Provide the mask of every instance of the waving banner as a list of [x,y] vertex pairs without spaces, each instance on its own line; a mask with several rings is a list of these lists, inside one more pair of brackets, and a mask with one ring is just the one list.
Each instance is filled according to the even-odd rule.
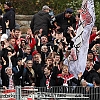
[[80,12],[80,24],[77,30],[76,36],[71,40],[74,42],[74,49],[76,49],[76,51],[77,59],[73,60],[68,59],[67,62],[67,63],[69,66],[69,71],[77,77],[77,75],[81,72],[83,73],[85,69],[86,66],[87,56],[89,45],[89,40],[92,28],[94,26],[95,20],[95,16],[94,5],[94,1],[92,0],[83,0],[82,5]]

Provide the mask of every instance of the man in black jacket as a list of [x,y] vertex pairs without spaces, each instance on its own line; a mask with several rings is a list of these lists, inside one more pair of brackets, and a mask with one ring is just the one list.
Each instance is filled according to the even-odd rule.
[[100,100],[100,78],[99,77],[95,77],[93,80],[94,87],[92,88],[90,88],[89,92],[90,96],[89,94],[90,100]]
[[73,11],[71,8],[68,8],[64,11],[66,12],[61,13],[54,17],[57,19],[55,20],[54,25],[56,26],[56,30],[57,29],[61,32],[62,32],[66,33],[68,28],[68,27],[73,26],[71,27],[75,28],[76,22],[75,17],[72,15]]
[[14,82],[13,77],[12,68],[10,67],[8,67],[4,70],[6,71],[4,75],[5,78],[3,86],[4,88],[4,86],[9,89],[14,89]]
[[34,15],[30,25],[32,32],[33,33],[37,30],[43,29],[42,30],[42,34],[47,36],[48,34],[48,32],[50,24],[50,19],[51,19],[49,14],[50,8],[46,5],[44,6],[43,6],[41,11],[40,11]]
[[[2,33],[6,33],[6,30],[7,28],[10,29],[11,32],[13,28],[14,30],[15,26],[15,12],[13,8],[11,7],[11,3],[9,2],[5,2],[4,6],[5,14],[3,15],[2,24]],[[8,27],[6,27],[6,23],[8,22]]]
[[25,86],[27,81],[27,77],[26,74],[27,76],[26,72],[26,68],[24,66],[24,62],[25,62],[22,58],[18,58],[17,61],[17,66],[16,66],[12,68],[14,75],[14,85],[17,86],[22,85],[20,86]]
[[43,75],[42,73],[43,73],[44,64],[41,59],[41,54],[38,53],[34,55],[33,62],[33,67],[32,67],[35,73],[36,77],[36,84],[35,84],[38,88],[40,85],[40,81]]
[[[95,63],[92,70],[88,72],[89,71],[85,72],[85,76],[87,76],[86,79],[87,82],[92,83],[93,83],[93,79],[97,77],[99,77],[100,79],[100,64],[96,63],[96,65]],[[84,77],[84,76],[83,75],[83,77]]]

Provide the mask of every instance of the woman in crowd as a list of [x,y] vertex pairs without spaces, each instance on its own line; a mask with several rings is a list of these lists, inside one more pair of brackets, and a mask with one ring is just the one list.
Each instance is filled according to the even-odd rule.
[[58,74],[57,77],[57,85],[59,86],[63,86],[61,85],[66,86],[72,86],[72,82],[73,82],[79,86],[80,85],[80,81],[81,79],[82,73],[79,73],[78,76],[78,80],[75,78],[73,74],[69,73],[68,66],[67,65],[63,65],[61,74]]
[[35,73],[32,67],[33,65],[33,64],[32,60],[28,60],[26,63],[26,67],[28,80],[28,85],[30,85],[34,86],[36,81]]

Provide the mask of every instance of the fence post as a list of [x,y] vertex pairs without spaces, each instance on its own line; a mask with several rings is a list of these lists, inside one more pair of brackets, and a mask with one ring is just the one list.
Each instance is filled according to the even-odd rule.
[[16,88],[15,86],[16,92],[15,96],[16,100],[21,100],[21,86],[16,86]]

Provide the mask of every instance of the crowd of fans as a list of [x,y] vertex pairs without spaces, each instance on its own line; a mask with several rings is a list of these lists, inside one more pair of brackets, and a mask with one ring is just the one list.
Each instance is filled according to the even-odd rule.
[[22,34],[22,32],[15,22],[15,12],[13,7],[12,7],[10,2],[6,2],[4,5],[5,13],[0,18],[0,47],[1,67],[2,65],[1,72],[1,81],[2,79],[1,87],[12,89],[16,86],[21,85],[22,87],[27,86],[46,87],[48,88],[52,86],[72,86],[74,85],[86,87],[86,86],[95,87],[100,86],[100,30],[99,32],[96,26],[93,27],[90,37],[89,44],[89,48],[87,56],[87,63],[85,67],[86,67],[84,73],[79,72],[78,77],[79,78],[75,78],[73,74],[69,72],[68,68],[69,66],[65,63],[67,58],[71,55],[72,55],[71,50],[73,46],[72,38],[76,36],[76,31],[79,25],[80,16],[79,11],[77,13],[74,17],[72,8],[67,8],[64,12],[57,15],[54,15],[52,9],[50,8],[46,5],[42,7],[42,10],[35,14],[32,19],[30,26],[27,31],[26,34]]

